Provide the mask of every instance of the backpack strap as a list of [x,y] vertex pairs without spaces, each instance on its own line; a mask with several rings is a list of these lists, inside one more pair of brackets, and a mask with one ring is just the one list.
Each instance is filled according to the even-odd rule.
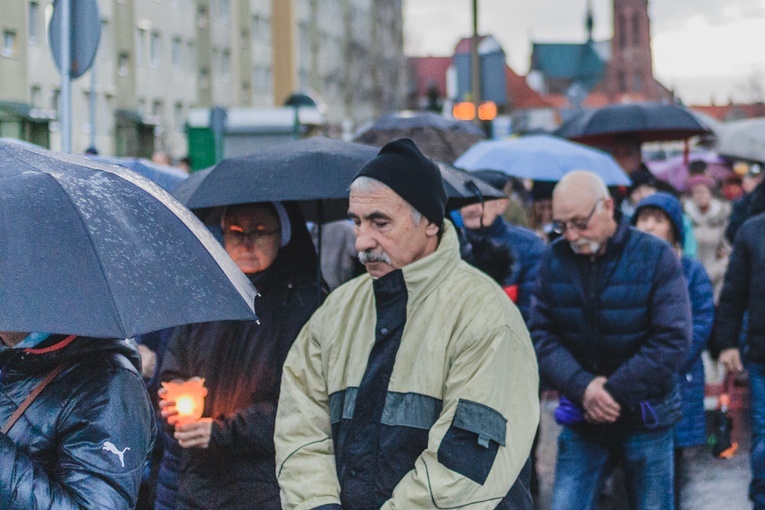
[[[7,420],[0,431],[6,435],[23,414],[49,383],[67,367],[68,363],[64,362],[55,367],[44,379],[40,381],[13,414]],[[63,341],[68,345],[76,336],[73,335],[67,338]]]

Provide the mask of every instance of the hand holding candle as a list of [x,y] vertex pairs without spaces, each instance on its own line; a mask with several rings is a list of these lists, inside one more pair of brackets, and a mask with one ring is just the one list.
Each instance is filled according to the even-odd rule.
[[204,408],[204,398],[207,394],[207,388],[204,387],[204,379],[198,377],[194,377],[185,381],[176,381],[162,382],[162,388],[159,392],[162,415],[172,425],[182,425],[195,422],[201,418]]

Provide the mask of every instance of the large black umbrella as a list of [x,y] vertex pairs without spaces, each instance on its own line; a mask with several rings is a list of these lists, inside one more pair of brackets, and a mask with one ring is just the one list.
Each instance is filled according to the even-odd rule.
[[401,138],[410,138],[416,143],[422,152],[434,160],[452,163],[463,153],[474,144],[486,137],[482,130],[470,122],[446,118],[431,112],[420,112],[405,111],[386,115],[356,135],[355,142],[373,145],[380,147],[391,141]]
[[580,112],[567,120],[554,134],[561,137],[592,145],[607,145],[626,135],[636,137],[640,142],[680,140],[703,134],[710,134],[711,130],[686,108],[678,104],[670,103],[643,102],[639,103],[609,105],[593,110]]
[[77,156],[62,154],[0,142],[0,301],[0,331],[36,331],[104,337],[128,338],[142,333],[186,323],[220,320],[256,320],[253,307],[256,291],[207,230],[193,215],[158,185],[131,171],[115,165],[108,165]]
[[[214,167],[194,174],[175,190],[174,195],[183,203],[208,221],[216,222],[222,206],[253,202],[276,201],[295,201],[299,203],[307,219],[318,223],[347,217],[349,187],[359,169],[378,154],[379,148],[320,137],[313,137],[268,148],[251,155],[226,159]],[[478,201],[480,197],[468,182],[479,182],[466,173],[440,164],[448,199],[447,208],[453,209]],[[485,198],[503,196],[480,182],[478,189]]]

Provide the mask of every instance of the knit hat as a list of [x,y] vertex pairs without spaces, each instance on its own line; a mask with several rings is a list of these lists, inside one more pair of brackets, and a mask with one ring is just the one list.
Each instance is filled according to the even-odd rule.
[[361,168],[354,178],[367,177],[377,180],[388,186],[397,194],[430,221],[441,228],[443,224],[447,198],[439,168],[419,150],[415,143],[411,139],[403,138],[388,143],[380,150],[377,156]]
[[703,175],[695,175],[691,177],[687,180],[687,189],[690,190],[698,185],[703,185],[709,189],[710,191],[714,191],[716,184],[713,178],[707,175],[701,174]]
[[683,218],[683,211],[682,206],[678,199],[666,192],[657,192],[644,198],[639,202],[631,219],[631,225],[636,225],[640,213],[642,209],[649,208],[659,209],[667,215],[673,227],[676,240],[682,245],[684,245],[685,239],[685,232]]

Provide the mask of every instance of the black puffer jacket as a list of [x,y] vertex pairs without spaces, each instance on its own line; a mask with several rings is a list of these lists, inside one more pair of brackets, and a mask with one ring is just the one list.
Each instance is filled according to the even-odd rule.
[[743,317],[745,312],[749,312],[748,334],[743,347],[744,358],[749,362],[765,363],[765,278],[765,213],[761,213],[746,221],[737,232],[725,277],[715,322],[715,346],[718,351],[729,348],[738,347]]
[[39,395],[6,435],[0,433],[0,509],[122,509],[135,507],[144,462],[153,441],[151,404],[138,371],[138,355],[131,341],[76,337],[72,339],[55,334],[35,349],[5,349],[0,354],[2,377],[0,384],[0,424],[4,424],[39,383],[60,363],[65,362],[67,366]]
[[178,328],[170,339],[161,370],[160,380],[183,379],[195,376],[203,377],[208,390],[203,416],[214,418],[210,446],[206,449],[182,449],[176,508],[225,509],[255,508],[260,509],[280,509],[279,488],[275,477],[274,426],[283,363],[292,344],[301,328],[319,305],[319,289],[316,282],[316,256],[305,226],[296,210],[288,207],[292,230],[291,242],[280,251],[273,265],[252,279],[260,294],[255,304],[260,323],[233,321],[189,325]]

